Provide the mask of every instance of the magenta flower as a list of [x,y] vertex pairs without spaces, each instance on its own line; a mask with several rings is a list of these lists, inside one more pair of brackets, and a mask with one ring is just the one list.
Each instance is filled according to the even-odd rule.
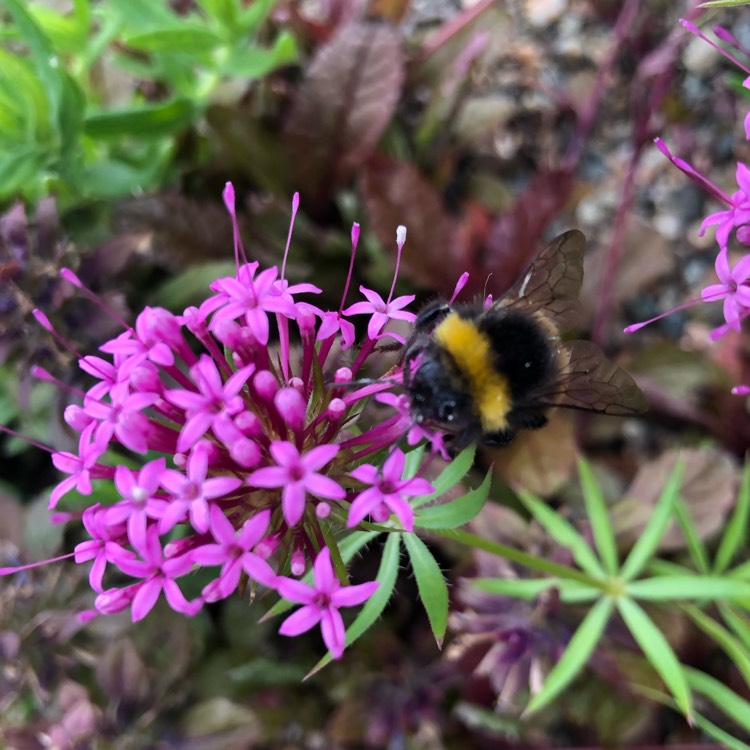
[[717,256],[715,264],[716,273],[721,283],[708,286],[702,290],[701,296],[703,301],[724,300],[724,317],[727,324],[712,331],[712,338],[718,338],[730,329],[740,331],[740,323],[750,312],[750,255],[746,256],[738,261],[733,269],[729,265],[727,249],[722,249]]
[[244,409],[244,402],[238,394],[256,367],[251,364],[237,371],[224,383],[214,361],[205,354],[191,369],[191,375],[198,388],[198,392],[186,390],[167,390],[164,395],[168,401],[185,410],[187,419],[182,429],[177,445],[177,451],[183,452],[191,448],[213,425],[215,420],[224,414],[231,416]]
[[350,529],[357,525],[369,514],[377,523],[386,522],[392,513],[398,517],[404,530],[413,531],[414,511],[406,498],[429,495],[435,491],[431,483],[422,478],[417,477],[402,479],[405,463],[405,454],[397,448],[386,460],[382,469],[370,464],[364,464],[354,469],[350,474],[355,479],[370,486],[357,496],[350,509],[347,525]]
[[[371,314],[367,332],[369,338],[375,340],[379,339],[384,328],[390,319],[404,320],[411,323],[416,319],[416,315],[402,309],[415,300],[415,295],[405,295],[392,300],[386,301],[375,291],[360,286],[360,292],[365,295],[368,301],[355,303],[344,311],[345,315]],[[402,339],[394,334],[387,334],[400,340]]]
[[[53,454],[54,465],[67,474],[51,493],[51,508],[74,487],[84,496],[96,492],[95,483],[114,482],[120,498],[106,509],[93,502],[81,515],[90,539],[77,545],[72,555],[77,563],[91,563],[89,581],[96,594],[96,611],[105,615],[130,608],[134,621],[145,617],[162,593],[171,608],[192,616],[204,602],[231,596],[246,575],[256,585],[278,591],[306,605],[282,625],[286,634],[302,632],[320,621],[327,646],[339,657],[346,638],[338,608],[362,603],[378,584],[342,587],[333,575],[326,540],[333,544],[348,532],[340,503],[351,502],[350,525],[367,515],[382,521],[395,512],[404,528],[414,525],[408,498],[431,491],[431,484],[417,477],[403,480],[404,453],[393,453],[382,470],[363,462],[368,455],[387,455],[407,431],[410,446],[425,437],[437,446],[440,438],[415,427],[403,398],[391,402],[391,414],[371,425],[360,419],[367,400],[398,385],[400,373],[363,385],[354,385],[390,319],[412,321],[415,316],[404,308],[414,297],[393,297],[406,231],[397,230],[397,264],[388,298],[363,288],[367,300],[345,309],[359,235],[358,224],[352,228],[350,270],[336,310],[322,310],[298,296],[319,293],[314,284],[292,284],[285,276],[289,239],[280,270],[247,260],[238,232],[233,190],[229,184],[223,194],[233,224],[236,275],[216,280],[204,302],[177,315],[160,308],[145,308],[131,325],[100,348],[105,355],[80,357],[80,368],[94,379],[90,388],[64,410],[66,423],[81,435],[77,452]],[[197,567],[211,570],[200,600],[187,601],[175,580]],[[316,588],[278,577],[280,570],[303,576],[312,550],[320,550],[315,565]],[[370,314],[368,334],[357,341],[351,315]],[[94,301],[98,298],[65,268],[60,274]],[[37,310],[38,323],[60,340],[48,318]],[[357,352],[343,368],[339,353],[347,348]],[[37,376],[52,382],[52,376],[36,367]],[[122,574],[140,580],[121,585]],[[15,573],[21,568],[2,568],[0,575]]]
[[162,457],[144,465],[138,473],[122,465],[116,466],[114,481],[122,500],[106,511],[106,522],[113,525],[127,521],[127,534],[133,545],[141,548],[145,546],[146,530],[149,518],[158,518],[163,514],[168,504],[165,500],[156,497],[163,476],[166,470],[166,460]]
[[75,546],[74,557],[76,564],[94,560],[89,576],[89,582],[93,590],[99,594],[103,591],[102,581],[106,565],[109,561],[116,565],[123,556],[134,558],[135,554],[128,550],[124,549],[121,545],[126,542],[125,525],[120,523],[114,525],[108,522],[106,512],[98,503],[89,507],[83,512],[82,519],[85,528],[92,540],[82,542]]
[[304,633],[320,623],[324,642],[334,658],[341,658],[345,647],[346,636],[343,620],[338,609],[363,603],[377,590],[379,583],[375,581],[353,586],[343,587],[334,573],[328,548],[324,548],[319,553],[314,564],[314,587],[303,582],[281,576],[277,582],[277,589],[284,598],[305,605],[283,621],[279,631],[282,635],[295,636]]
[[274,287],[278,272],[275,267],[263,271],[255,278],[249,272],[245,279],[229,277],[217,280],[211,285],[211,289],[217,293],[223,304],[213,317],[213,326],[242,317],[259,344],[266,345],[269,339],[269,331],[268,312],[282,313],[293,318],[295,314],[295,308],[291,298],[279,293]]
[[740,161],[737,165],[736,178],[739,188],[727,201],[730,206],[728,210],[717,212],[706,217],[702,223],[700,232],[701,237],[708,226],[717,225],[716,240],[721,249],[725,251],[732,230],[738,230],[750,224],[750,169]]
[[204,544],[189,553],[194,563],[211,566],[222,565],[218,579],[213,580],[202,592],[206,601],[213,601],[227,597],[236,590],[243,570],[251,578],[270,588],[274,588],[277,577],[268,563],[253,550],[267,533],[271,512],[267,509],[248,519],[238,531],[218,506],[214,505],[211,509],[210,520],[211,533],[215,540],[215,544]]
[[322,498],[338,500],[345,498],[345,490],[336,482],[318,471],[331,461],[338,454],[339,447],[335,445],[321,445],[302,455],[294,445],[288,442],[276,442],[271,444],[270,451],[276,465],[258,469],[249,476],[247,482],[250,486],[265,488],[282,488],[282,505],[284,517],[288,526],[295,526],[304,515],[306,494],[309,493]]
[[[143,544],[132,543],[142,559],[121,557],[118,562],[118,566],[122,571],[131,576],[144,579],[141,583],[135,585],[135,592],[132,597],[131,614],[134,622],[144,618],[151,610],[163,591],[171,608],[191,617],[198,612],[202,605],[200,599],[190,602],[185,598],[174,579],[185,574],[194,566],[188,555],[178,558],[166,559],[161,546],[157,526],[149,526]],[[99,609],[101,604],[108,603],[112,597],[112,590],[99,595],[94,605]]]
[[210,442],[202,441],[195,446],[188,459],[185,473],[173,470],[164,470],[160,476],[160,484],[172,494],[171,501],[160,511],[159,533],[166,533],[187,516],[192,527],[199,533],[206,533],[209,528],[209,501],[228,495],[238,489],[242,484],[242,479],[226,476],[208,478]]
[[97,426],[94,422],[84,429],[80,436],[79,443],[78,455],[67,452],[57,452],[52,454],[52,462],[58,470],[71,475],[59,483],[51,493],[49,507],[51,509],[55,508],[61,497],[74,488],[82,495],[90,495],[92,491],[91,480],[95,473],[98,459],[106,449],[106,445],[95,439],[94,432]]

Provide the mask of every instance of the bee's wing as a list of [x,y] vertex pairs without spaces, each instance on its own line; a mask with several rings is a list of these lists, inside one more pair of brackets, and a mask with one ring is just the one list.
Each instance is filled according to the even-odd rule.
[[645,398],[629,374],[606,358],[601,349],[594,343],[587,341],[570,341],[560,343],[559,360],[561,374],[552,387],[535,396],[547,405],[583,410],[615,416],[630,416],[644,412],[649,408]]
[[555,321],[559,330],[564,330],[573,322],[569,319],[578,311],[578,298],[583,278],[583,254],[585,246],[585,237],[581,231],[571,230],[560,235],[544,248],[516,282],[495,304],[495,308],[517,307],[526,312],[532,313],[538,310],[544,310],[549,318]]

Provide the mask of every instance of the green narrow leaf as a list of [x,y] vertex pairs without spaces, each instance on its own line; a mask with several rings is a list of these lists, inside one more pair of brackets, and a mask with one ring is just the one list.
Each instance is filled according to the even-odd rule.
[[101,113],[87,116],[84,122],[85,133],[93,138],[119,138],[137,133],[140,138],[169,135],[184,128],[192,122],[198,111],[194,103],[186,99],[177,99],[172,101],[143,107]]
[[36,174],[41,168],[40,160],[45,156],[39,153],[39,149],[32,147],[25,149],[16,149],[14,153],[4,157],[0,155],[0,197],[11,197],[22,191],[27,183],[34,183]]
[[730,658],[742,675],[747,685],[750,686],[750,655],[741,643],[727,630],[723,626],[697,607],[690,605],[683,608],[698,627],[718,644]]
[[447,584],[438,564],[429,549],[419,537],[411,533],[405,533],[403,539],[417,582],[420,598],[427,613],[431,628],[440,649],[444,639],[447,623],[449,598]]
[[547,505],[526,491],[519,491],[519,497],[530,512],[543,527],[557,542],[571,551],[575,560],[585,572],[594,577],[604,577],[604,571],[600,563],[587,543],[575,528],[565,519]]
[[728,750],[750,750],[750,745],[740,740],[714,724],[700,714],[696,713],[694,717],[697,726],[713,739],[720,743],[719,747],[725,748]]
[[726,623],[731,627],[735,634],[742,642],[746,650],[750,652],[750,620],[743,614],[737,612],[730,606],[723,603],[719,603],[719,609]]
[[185,53],[193,55],[212,51],[222,44],[222,40],[220,36],[204,26],[186,24],[181,26],[172,28],[163,28],[130,36],[125,41],[126,45],[140,50],[161,53]]
[[671,517],[675,498],[679,492],[681,486],[683,471],[683,463],[678,460],[655,506],[650,519],[644,530],[636,542],[621,569],[621,577],[627,581],[634,579],[642,570],[656,550]]
[[678,494],[674,499],[674,510],[675,516],[686,540],[691,559],[696,568],[702,573],[708,573],[710,569],[708,554],[705,546],[701,540],[692,518],[685,504]]
[[715,558],[714,569],[718,572],[722,572],[728,568],[735,556],[747,539],[748,519],[750,512],[750,462],[746,461],[743,470],[737,503],[720,542]]
[[609,597],[601,599],[591,608],[570,640],[562,656],[549,673],[540,692],[533,697],[526,708],[525,715],[535,712],[550,703],[582,670],[599,641],[612,613],[613,603]]
[[[388,536],[383,552],[376,580],[380,582],[380,586],[365,604],[357,617],[347,630],[346,639],[347,647],[354,642],[380,617],[392,594],[398,573],[401,534],[393,533]],[[308,674],[305,679],[311,676],[328,664],[332,658],[328,652],[313,668]]]
[[461,497],[447,503],[426,507],[416,513],[415,520],[415,525],[420,528],[429,529],[443,528],[441,529],[454,528],[464,525],[475,517],[481,510],[487,498],[491,481],[491,476],[489,472],[480,486]]
[[424,446],[420,446],[413,450],[409,451],[406,455],[403,476],[406,479],[413,478],[417,473],[421,465],[424,453]]
[[438,497],[463,480],[467,475],[473,464],[476,450],[476,446],[472,444],[461,452],[441,473],[432,483],[435,489],[434,493],[424,497],[418,498],[411,505],[416,508]]
[[595,542],[605,569],[608,574],[615,575],[618,569],[618,558],[614,532],[610,522],[608,509],[599,486],[593,474],[590,464],[581,458],[578,463],[578,470],[585,503]]
[[275,5],[277,0],[257,0],[249,4],[241,15],[240,25],[245,33],[253,33],[267,17]]
[[[548,578],[522,579],[514,578],[477,578],[471,580],[471,586],[486,592],[498,595],[528,600],[533,599],[548,589],[560,587],[560,579]],[[602,593],[597,590],[598,595]]]
[[726,7],[739,7],[750,4],[750,0],[709,0],[706,2],[702,3],[697,7],[703,8]]
[[663,577],[655,577],[632,582],[627,585],[627,593],[635,598],[645,600],[663,601],[707,599],[726,599],[730,600],[750,598],[750,583],[727,577],[711,576],[680,576],[675,575]]
[[719,709],[747,732],[750,732],[750,703],[729,688],[725,684],[705,673],[693,668],[684,667],[688,682],[695,691],[700,693],[713,702]]
[[296,39],[289,32],[282,32],[276,39],[271,49],[255,46],[243,46],[235,50],[221,65],[223,75],[251,80],[263,77],[277,68],[294,62],[298,56]]
[[50,42],[26,8],[26,4],[15,0],[0,0],[7,8],[24,41],[28,45],[37,74],[47,95],[50,105],[50,122],[54,125],[57,120],[61,92],[60,63]]
[[678,706],[685,716],[690,719],[693,711],[691,695],[683,668],[668,641],[646,613],[634,600],[622,596],[617,603],[618,609],[626,625],[648,660],[662,679],[674,698]]

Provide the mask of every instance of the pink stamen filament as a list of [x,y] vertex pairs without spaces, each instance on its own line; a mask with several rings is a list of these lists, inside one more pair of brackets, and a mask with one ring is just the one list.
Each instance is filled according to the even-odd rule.
[[392,285],[388,297],[386,305],[390,304],[394,291],[399,272],[401,258],[403,247],[406,237],[406,228],[400,225],[397,229],[397,258]]
[[352,248],[349,269],[347,276],[339,310],[339,315],[340,317],[344,308],[350,285],[353,274],[353,270],[360,233],[360,225],[356,222],[352,224],[351,237],[351,244]]
[[689,31],[710,45],[726,58],[732,62],[745,72],[750,73],[750,68],[742,64],[741,62],[725,49],[711,40],[699,30],[697,26],[685,19],[680,19],[681,25]]
[[281,280],[285,280],[285,271],[292,235],[294,225],[300,202],[300,197],[298,192],[295,192],[293,196],[292,205],[292,213],[288,233],[286,245],[282,263],[280,278]]
[[71,552],[57,557],[16,567],[6,567],[0,568],[0,576],[11,575],[20,572],[67,559],[75,556],[75,552]]
[[131,326],[123,319],[97,295],[86,287],[70,269],[64,268],[60,270],[60,276],[77,288],[81,290],[90,300],[112,318],[122,325],[123,328],[135,334]]
[[650,319],[626,327],[623,332],[627,334],[632,333],[656,321],[668,316],[673,313],[699,303],[709,301],[713,301],[697,298],[686,302],[673,308]]

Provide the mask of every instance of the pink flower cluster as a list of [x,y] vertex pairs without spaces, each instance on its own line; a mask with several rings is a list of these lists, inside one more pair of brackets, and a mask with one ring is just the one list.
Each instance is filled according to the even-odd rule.
[[[710,226],[716,226],[716,239],[719,249],[714,266],[720,283],[707,286],[702,290],[700,299],[690,301],[649,320],[629,326],[625,329],[625,333],[631,333],[673,312],[696,303],[723,300],[723,311],[725,323],[712,331],[712,338],[718,339],[730,330],[740,331],[742,321],[750,315],[750,254],[743,257],[732,266],[728,258],[730,241],[733,234],[738,244],[750,246],[750,168],[742,162],[737,162],[736,179],[738,188],[731,196],[682,158],[673,155],[665,143],[658,137],[655,142],[660,151],[678,168],[715,198],[725,204],[727,208],[707,216],[701,224],[700,235]],[[750,73],[750,67],[739,61],[735,55],[706,36],[692,22],[682,19],[681,23],[689,31],[705,41],[738,66],[746,73]],[[742,49],[740,44],[725,28],[717,27],[713,30],[717,37],[735,50],[750,56],[750,52]],[[744,120],[745,137],[750,141],[750,110]],[[750,386],[737,386],[734,393],[750,393]],[[743,82],[745,88],[750,89],[750,75]]]
[[[371,289],[359,288],[366,299],[345,308],[348,282],[338,311],[325,311],[297,297],[321,291],[310,284],[290,285],[284,275],[292,228],[281,270],[246,261],[237,226],[233,187],[228,184],[223,195],[235,232],[236,275],[212,282],[210,298],[179,316],[159,308],[145,308],[119,336],[100,347],[105,356],[81,356],[80,367],[97,381],[65,413],[66,422],[80,434],[77,453],[53,452],[54,465],[66,475],[50,495],[51,510],[72,490],[94,498],[102,482],[113,482],[120,498],[113,504],[92,503],[80,517],[91,539],[78,545],[73,553],[76,563],[92,562],[90,580],[99,614],[130,610],[134,621],[145,617],[162,594],[174,610],[193,616],[203,604],[230,596],[247,580],[304,605],[281,625],[281,633],[294,636],[320,623],[326,645],[336,658],[344,651],[345,635],[339,608],[363,603],[379,584],[344,585],[335,574],[328,543],[339,529],[358,527],[366,518],[412,531],[414,515],[408,499],[434,491],[427,479],[404,475],[405,455],[395,444],[414,427],[406,402],[386,392],[399,377],[357,385],[355,378],[382,338],[397,335],[384,331],[391,318],[411,322],[415,316],[404,309],[414,296],[393,297],[395,282],[386,301]],[[354,427],[366,399],[379,394],[394,407],[396,413],[370,428]],[[188,600],[178,581],[200,566],[216,572],[197,598]],[[370,315],[364,339],[354,351],[355,315]],[[314,562],[314,587],[283,574],[300,575]],[[386,454],[383,467],[366,462],[368,455]],[[360,230],[354,224],[352,235],[352,269]],[[93,298],[70,270],[62,275]],[[397,232],[398,260],[406,237],[404,227]],[[39,311],[37,320],[54,334],[53,326]],[[292,225],[300,202],[294,195]],[[37,376],[50,380],[52,376],[37,369]],[[351,349],[357,356],[340,355]]]

